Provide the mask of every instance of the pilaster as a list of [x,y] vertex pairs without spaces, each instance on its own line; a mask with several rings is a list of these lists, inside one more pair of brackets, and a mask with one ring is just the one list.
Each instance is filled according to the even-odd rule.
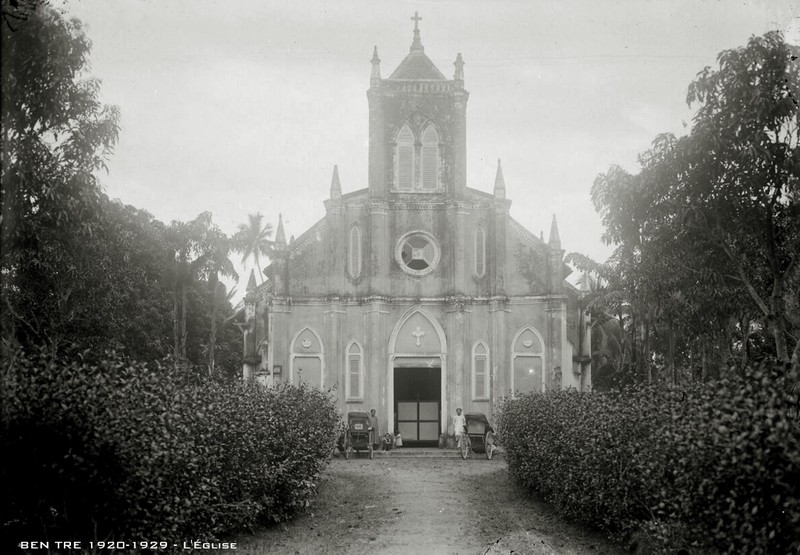
[[[465,342],[467,310],[464,299],[454,298],[448,302],[445,317],[445,328],[448,340],[447,345],[448,352],[446,373],[446,382],[448,391],[444,392],[448,406],[452,407],[451,412],[460,406],[466,413],[471,397],[468,387],[469,379],[471,373],[469,367],[469,347]],[[448,429],[443,431],[450,435],[454,432],[449,428],[452,424],[448,417],[447,422]]]
[[324,388],[336,386],[337,396],[342,407],[346,400],[347,366],[343,350],[347,341],[341,335],[341,321],[345,313],[338,298],[330,299],[330,303],[324,314],[326,337],[326,357],[325,366],[327,370],[326,375],[327,383],[323,384]]
[[[562,296],[550,296],[548,300],[546,311],[548,327],[547,334],[547,366],[544,370],[546,374],[545,383],[547,389],[562,389],[565,379],[564,372],[571,373],[571,353],[568,347],[567,334],[566,309],[566,298]],[[567,375],[566,380],[569,384],[571,375]]]
[[349,230],[347,226],[343,202],[339,199],[327,199],[325,203],[327,224],[329,229],[328,240],[331,248],[324,254],[328,258],[327,265],[331,270],[327,273],[328,291],[336,295],[343,295],[345,291],[347,264],[349,252]]
[[494,202],[495,206],[493,217],[492,242],[493,248],[489,258],[492,282],[491,293],[496,296],[505,296],[505,285],[507,281],[506,250],[507,240],[506,236],[507,222],[510,205],[510,200],[499,198],[495,198]]
[[454,272],[453,287],[456,295],[465,295],[467,292],[467,277],[472,274],[467,269],[467,258],[466,254],[475,250],[472,247],[472,234],[468,227],[468,218],[469,212],[466,206],[462,203],[456,202],[452,207],[454,214],[454,222],[455,248],[452,254],[453,258],[453,262],[452,266]]
[[389,206],[387,202],[371,202],[369,208],[369,222],[370,227],[369,240],[369,260],[365,269],[369,274],[370,284],[369,288],[370,294],[386,294],[387,286],[389,270],[389,264],[391,259],[390,248],[390,241],[388,227]]
[[490,359],[491,375],[490,386],[492,403],[502,397],[510,395],[510,377],[511,367],[510,352],[511,348],[507,330],[507,318],[510,311],[506,306],[505,298],[493,298],[490,302],[489,310],[490,318]]
[[387,176],[390,170],[386,167],[390,160],[388,156],[389,147],[385,129],[385,120],[384,99],[381,93],[381,80],[374,80],[367,93],[369,108],[369,147],[368,170],[368,182],[370,198],[376,200],[386,200],[388,192]]
[[389,395],[388,370],[388,343],[385,330],[385,321],[388,313],[383,302],[378,300],[373,300],[367,307],[364,315],[366,343],[365,348],[365,410],[375,408],[379,418],[382,430],[393,430],[393,422],[392,415],[393,411],[392,400]]
[[454,198],[459,199],[465,198],[466,190],[466,174],[467,154],[466,135],[467,131],[466,110],[469,93],[463,89],[463,80],[462,83],[462,88],[456,90],[453,94],[453,159],[453,192]]

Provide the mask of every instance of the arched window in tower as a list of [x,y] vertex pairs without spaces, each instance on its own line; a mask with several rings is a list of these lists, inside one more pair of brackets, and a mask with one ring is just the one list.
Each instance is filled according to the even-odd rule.
[[436,190],[438,186],[439,160],[439,136],[432,124],[425,131],[422,138],[422,147],[421,151],[422,165],[422,190]]
[[483,341],[479,341],[474,344],[472,351],[472,394],[473,400],[489,400],[490,384],[489,359],[489,349]]
[[486,248],[485,232],[482,226],[479,225],[475,230],[475,239],[474,243],[475,249],[475,273],[478,277],[482,277],[485,273],[486,269]]
[[353,340],[348,346],[347,351],[347,359],[346,366],[347,370],[346,387],[346,394],[347,400],[363,400],[363,384],[364,380],[363,363],[363,350],[357,341]]
[[359,278],[361,271],[361,233],[359,227],[356,225],[351,228],[349,241],[348,272],[352,278]]
[[409,191],[413,189],[414,183],[414,152],[415,148],[414,141],[414,136],[409,127],[405,124],[398,134],[396,140],[396,189],[404,191]]

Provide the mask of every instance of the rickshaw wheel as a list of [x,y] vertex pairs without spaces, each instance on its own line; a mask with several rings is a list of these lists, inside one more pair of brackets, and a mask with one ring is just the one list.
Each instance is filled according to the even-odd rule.
[[369,447],[369,459],[372,460],[373,460],[373,451],[374,449],[372,444],[370,444]]
[[470,449],[469,440],[467,436],[463,434],[461,441],[461,453],[462,459],[467,459]]
[[489,460],[491,460],[493,453],[494,440],[492,432],[488,431],[484,439],[486,458]]

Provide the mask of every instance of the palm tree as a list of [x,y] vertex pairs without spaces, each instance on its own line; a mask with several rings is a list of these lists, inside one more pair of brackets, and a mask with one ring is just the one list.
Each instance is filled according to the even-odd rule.
[[222,298],[224,303],[228,303],[234,294],[235,288],[226,294],[224,285],[219,282],[220,275],[238,280],[238,275],[229,256],[234,246],[233,240],[229,238],[214,227],[209,235],[210,243],[207,255],[207,267],[208,281],[210,289],[212,309],[210,317],[210,331],[208,347],[208,365],[209,375],[213,375],[215,366],[215,348],[217,332],[217,309],[219,304],[218,300]]
[[233,238],[234,250],[242,253],[242,262],[245,263],[249,258],[253,258],[259,274],[261,283],[264,281],[263,272],[260,265],[260,257],[269,255],[272,248],[273,242],[270,238],[272,231],[272,226],[268,223],[263,223],[263,216],[260,212],[255,214],[250,214],[248,223],[239,225],[239,230]]

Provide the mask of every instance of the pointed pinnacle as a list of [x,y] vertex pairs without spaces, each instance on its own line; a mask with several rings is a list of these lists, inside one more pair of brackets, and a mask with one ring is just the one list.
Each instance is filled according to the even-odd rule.
[[551,248],[560,249],[561,245],[557,222],[555,214],[553,216],[550,233],[549,239],[549,243],[548,243]]
[[256,288],[257,284],[256,283],[255,272],[252,268],[250,274],[246,288],[247,291],[249,291]]
[[498,198],[505,198],[505,186],[501,163],[500,159],[498,159],[498,163],[496,177],[494,187],[494,195]]
[[464,75],[463,71],[464,63],[461,53],[458,53],[456,59],[454,63],[455,69],[454,80],[459,81],[464,81]]
[[286,241],[283,223],[282,220],[282,214],[279,214],[279,220],[275,238],[275,245],[281,247],[286,247]]
[[371,76],[371,80],[381,80],[380,65],[381,60],[378,55],[377,46],[374,46],[373,56],[371,60],[372,67]]
[[334,165],[333,173],[332,178],[330,190],[330,199],[338,199],[342,197],[341,186],[338,171],[338,165]]

